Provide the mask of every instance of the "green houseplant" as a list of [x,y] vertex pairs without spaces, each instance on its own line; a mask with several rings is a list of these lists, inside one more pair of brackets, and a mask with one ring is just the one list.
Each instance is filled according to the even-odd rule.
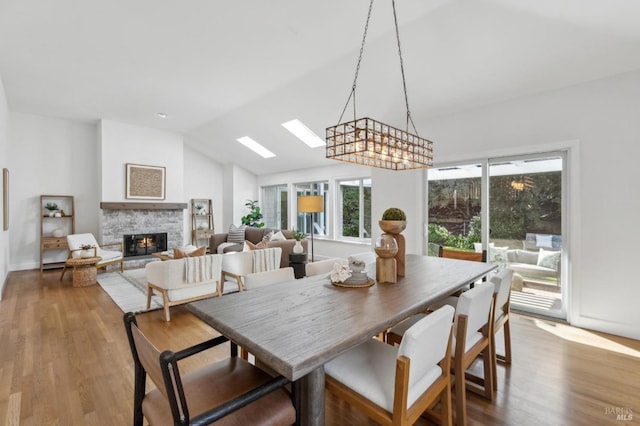
[[406,215],[403,210],[395,207],[386,209],[383,213],[382,218],[379,222],[380,228],[386,233],[395,234],[399,234],[405,229],[406,225]]
[[47,202],[44,207],[45,209],[49,211],[49,216],[52,217],[58,209],[58,205],[56,203],[52,202]]
[[247,200],[245,205],[250,211],[250,213],[242,217],[241,221],[243,225],[259,228],[265,227],[262,221],[263,215],[259,206],[257,200]]

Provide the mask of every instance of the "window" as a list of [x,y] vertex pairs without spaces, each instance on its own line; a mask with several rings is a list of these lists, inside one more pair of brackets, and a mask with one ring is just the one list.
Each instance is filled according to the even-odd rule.
[[315,182],[313,183],[295,184],[296,202],[296,209],[297,207],[297,199],[299,196],[314,195],[320,195],[324,197],[324,208],[322,212],[310,214],[297,212],[297,230],[307,234],[311,234],[313,228],[314,235],[328,235],[327,205],[329,193],[327,182]]
[[288,196],[287,185],[276,185],[274,186],[270,186],[262,187],[262,196],[261,203],[264,222],[266,227],[277,229],[288,229]]
[[341,237],[362,239],[371,238],[371,178],[364,179],[354,179],[339,182],[338,186],[339,220],[337,223],[338,229],[338,233]]

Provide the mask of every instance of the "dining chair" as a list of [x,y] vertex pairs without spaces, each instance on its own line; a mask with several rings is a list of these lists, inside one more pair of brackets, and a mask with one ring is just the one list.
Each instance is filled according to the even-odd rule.
[[411,425],[427,410],[439,402],[440,413],[438,417],[442,425],[452,425],[451,403],[450,356],[452,341],[452,321],[455,310],[449,306],[444,306],[407,330],[399,347],[390,346],[375,339],[371,339],[341,355],[325,364],[325,385],[327,390],[361,411],[377,423],[385,425]]
[[[493,323],[493,303],[494,283],[486,282],[477,285],[459,296],[455,310],[453,348],[453,370],[454,378],[456,425],[466,425],[467,421],[466,404],[466,389],[485,397],[490,401],[494,398],[493,373],[493,349],[492,345]],[[482,379],[467,372],[472,363],[482,354],[483,372]]]
[[[110,265],[115,264],[120,264],[120,272],[124,272],[123,259],[123,250],[122,243],[111,243],[100,246],[97,242],[93,234],[89,233],[82,234],[73,234],[67,235],[68,255],[68,259],[73,258],[80,257],[80,253],[83,249],[83,246],[90,246],[94,256],[102,258],[96,265],[97,268],[105,268]],[[61,281],[65,274],[67,268],[65,264],[60,279]],[[104,247],[115,247],[120,250],[105,250]]]
[[[499,360],[507,365],[511,364],[510,312],[510,304],[511,284],[514,272],[511,269],[505,268],[491,277],[490,280],[494,285],[494,303],[492,343],[493,355],[492,354],[493,366],[493,381],[494,389],[497,389],[497,361]],[[501,328],[504,336],[504,355],[497,353],[496,336]]]
[[293,267],[282,268],[249,274],[244,277],[244,290],[250,290],[283,282],[296,280]]
[[[134,361],[134,395],[133,426],[142,426],[145,417],[149,425],[200,425],[209,424],[219,420],[216,424],[225,425],[290,425],[296,423],[296,413],[290,395],[284,387],[289,381],[282,376],[272,377],[260,369],[237,357],[237,346],[231,342],[231,356],[184,375],[180,372],[179,361],[228,341],[226,337],[220,336],[176,352],[168,350],[160,352],[138,327],[135,315],[127,312],[123,319]],[[155,386],[152,390],[146,390],[147,374]]]
[[305,269],[306,276],[313,276],[323,274],[329,274],[333,269],[335,263],[342,263],[345,261],[340,258],[332,258],[328,259],[307,263]]

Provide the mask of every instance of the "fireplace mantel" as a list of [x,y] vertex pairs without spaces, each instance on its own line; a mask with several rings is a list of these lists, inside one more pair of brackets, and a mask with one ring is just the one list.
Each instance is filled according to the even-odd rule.
[[122,209],[131,210],[183,210],[187,208],[187,203],[157,203],[135,202],[100,202],[100,208],[104,210],[124,210]]

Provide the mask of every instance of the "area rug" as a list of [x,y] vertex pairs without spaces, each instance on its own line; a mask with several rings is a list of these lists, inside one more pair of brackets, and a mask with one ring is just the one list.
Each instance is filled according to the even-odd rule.
[[147,282],[144,268],[130,270],[123,272],[115,272],[99,274],[97,278],[99,284],[102,288],[113,300],[123,312],[132,312],[136,313],[159,309],[163,308],[161,296],[153,294],[150,309],[146,309],[147,291]]

